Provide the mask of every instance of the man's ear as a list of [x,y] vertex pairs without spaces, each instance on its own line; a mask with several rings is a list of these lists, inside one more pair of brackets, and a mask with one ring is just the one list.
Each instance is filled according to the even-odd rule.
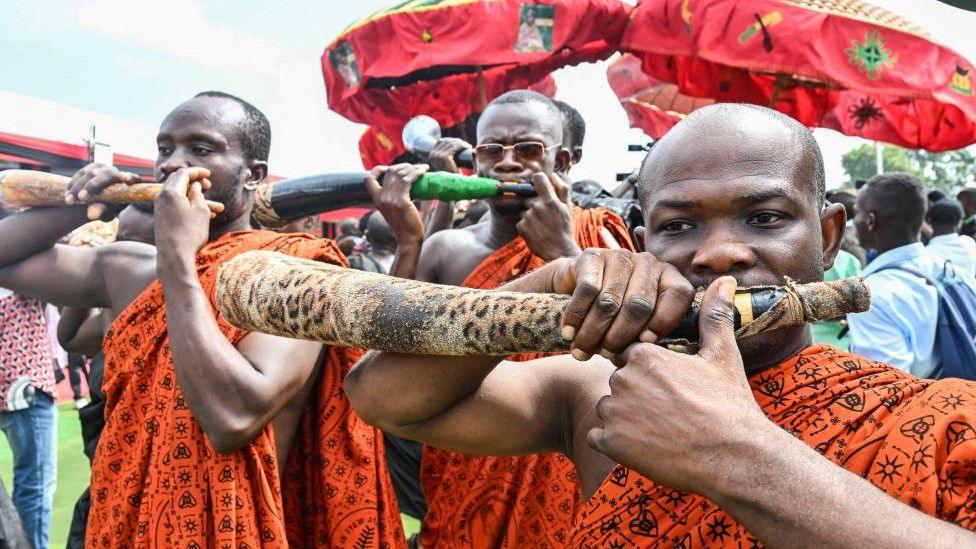
[[846,225],[846,212],[842,204],[830,204],[823,209],[820,215],[823,246],[823,264],[824,271],[829,270],[832,266],[843,239]]
[[634,245],[638,252],[641,252],[645,251],[646,228],[642,226],[634,228]]
[[568,174],[573,163],[572,160],[572,153],[564,147],[559,147],[555,159],[555,173]]
[[251,191],[255,190],[259,185],[265,182],[268,176],[268,165],[266,161],[255,160],[251,160],[248,165],[248,168],[250,175],[244,183],[244,189]]

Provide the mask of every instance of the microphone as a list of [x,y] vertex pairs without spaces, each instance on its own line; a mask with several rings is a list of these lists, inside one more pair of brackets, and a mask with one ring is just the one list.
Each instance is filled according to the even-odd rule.
[[[426,159],[442,135],[440,124],[433,118],[425,115],[421,115],[411,119],[403,128],[401,138],[406,149],[411,153],[421,158]],[[473,168],[473,152],[470,148],[456,153],[454,160],[458,167]]]

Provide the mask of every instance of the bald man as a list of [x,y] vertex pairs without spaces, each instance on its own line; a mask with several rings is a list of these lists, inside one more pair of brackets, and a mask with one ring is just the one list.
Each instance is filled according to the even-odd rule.
[[[643,254],[589,249],[581,257],[556,261],[502,288],[516,291],[572,293],[562,328],[583,357],[602,349],[614,362],[598,357],[582,365],[566,355],[513,364],[498,357],[419,357],[382,353],[368,354],[347,377],[344,387],[355,408],[370,421],[396,434],[457,451],[503,455],[556,451],[571,458],[587,501],[569,544],[582,547],[733,546],[918,546],[958,547],[976,544],[976,473],[976,384],[959,380],[924,381],[883,364],[812,343],[808,326],[786,328],[737,342],[732,331],[732,294],[737,286],[781,284],[787,276],[802,283],[820,280],[837,252],[846,219],[841,205],[824,206],[823,158],[809,131],[788,117],[761,107],[719,104],[694,111],[658,142],[645,161],[638,182],[646,223]],[[696,355],[679,354],[652,344],[673,329],[690,304],[694,286],[708,287],[701,305],[701,351]]]

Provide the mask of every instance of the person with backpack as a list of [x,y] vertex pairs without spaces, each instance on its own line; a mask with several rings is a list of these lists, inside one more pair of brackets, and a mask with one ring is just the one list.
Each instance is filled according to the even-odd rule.
[[891,365],[920,377],[945,377],[943,359],[950,360],[952,369],[967,366],[976,373],[976,365],[966,359],[966,344],[972,349],[976,323],[967,319],[976,309],[976,283],[972,276],[929,254],[920,241],[920,229],[926,213],[925,189],[916,177],[902,173],[885,173],[871,178],[861,191],[856,202],[855,231],[862,246],[878,253],[862,272],[872,292],[872,305],[868,312],[848,315],[852,352]]

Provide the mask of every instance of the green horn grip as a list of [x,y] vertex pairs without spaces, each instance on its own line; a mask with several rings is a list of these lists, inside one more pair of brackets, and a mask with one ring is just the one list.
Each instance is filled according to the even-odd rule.
[[469,200],[492,197],[497,194],[499,185],[498,181],[488,178],[464,176],[445,172],[430,172],[424,174],[413,186],[410,194],[412,198],[422,200],[436,199],[443,201]]

